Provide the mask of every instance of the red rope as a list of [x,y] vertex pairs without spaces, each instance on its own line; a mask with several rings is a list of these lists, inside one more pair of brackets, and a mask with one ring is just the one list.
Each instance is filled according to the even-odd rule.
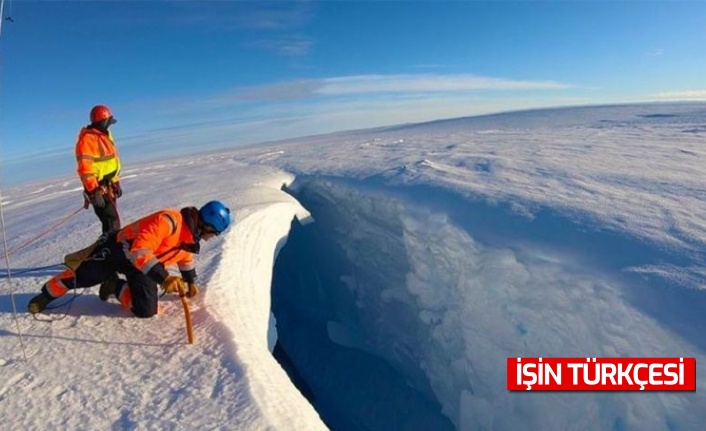
[[56,224],[38,235],[15,248],[11,249],[8,253],[8,255],[18,252],[39,239],[52,231],[69,220],[77,214],[84,209],[82,205],[81,207],[65,218]]

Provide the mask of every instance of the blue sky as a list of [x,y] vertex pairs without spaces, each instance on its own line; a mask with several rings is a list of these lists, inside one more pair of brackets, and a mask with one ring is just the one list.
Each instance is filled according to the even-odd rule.
[[601,2],[581,1],[467,2],[329,1],[325,2],[49,1],[6,0],[5,11],[15,22],[3,21],[0,43],[0,149],[3,160],[3,181],[11,183],[73,173],[73,147],[78,129],[87,122],[88,109],[97,102],[110,105],[119,121],[113,130],[126,162],[196,151],[327,132],[545,106],[706,99],[706,55],[706,4],[695,2]]

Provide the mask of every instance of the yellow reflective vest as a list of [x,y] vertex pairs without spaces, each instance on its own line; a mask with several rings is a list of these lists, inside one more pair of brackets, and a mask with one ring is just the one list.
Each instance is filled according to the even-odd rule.
[[96,129],[85,127],[80,131],[76,145],[75,152],[78,165],[77,172],[86,192],[93,192],[104,180],[115,182],[119,181],[119,174],[121,166],[116,147],[110,133],[106,134]]

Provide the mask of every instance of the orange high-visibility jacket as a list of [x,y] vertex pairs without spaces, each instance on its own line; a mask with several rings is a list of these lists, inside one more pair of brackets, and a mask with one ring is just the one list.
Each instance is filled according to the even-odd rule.
[[75,153],[78,165],[77,171],[86,192],[93,192],[99,185],[99,183],[105,179],[115,182],[119,181],[119,174],[121,166],[116,147],[110,134],[106,134],[96,129],[84,127],[79,134],[75,149]]
[[165,267],[177,265],[185,279],[189,282],[195,281],[196,277],[193,254],[198,252],[198,241],[194,236],[188,222],[183,214],[199,214],[195,208],[186,208],[182,211],[175,209],[167,209],[156,212],[128,225],[119,231],[116,238],[118,242],[122,242],[126,256],[135,267],[158,283],[162,283],[168,274]]

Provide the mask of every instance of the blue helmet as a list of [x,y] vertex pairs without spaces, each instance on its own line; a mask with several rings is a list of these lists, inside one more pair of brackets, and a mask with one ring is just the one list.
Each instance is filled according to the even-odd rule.
[[228,227],[231,221],[230,210],[222,202],[213,200],[207,203],[199,209],[199,213],[202,223],[210,226],[215,229],[218,234],[224,232]]

